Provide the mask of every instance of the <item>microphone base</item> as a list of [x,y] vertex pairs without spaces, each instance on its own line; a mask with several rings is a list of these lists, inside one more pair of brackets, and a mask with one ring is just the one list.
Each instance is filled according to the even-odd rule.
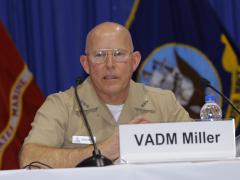
[[96,156],[92,156],[86,159],[79,163],[76,167],[99,167],[104,166],[113,165],[113,162],[109,159],[102,155],[94,155]]

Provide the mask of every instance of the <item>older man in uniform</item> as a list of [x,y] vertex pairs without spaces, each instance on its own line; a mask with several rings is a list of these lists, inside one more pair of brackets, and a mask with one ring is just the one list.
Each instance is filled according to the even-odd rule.
[[[130,33],[124,26],[111,22],[106,22],[97,26],[90,31],[87,36],[85,54],[80,57],[80,62],[86,72],[89,76],[77,89],[84,110],[95,137],[99,149],[101,149],[102,154],[108,157],[112,160],[116,160],[119,156],[118,124],[137,123],[180,121],[188,120],[189,116],[182,106],[176,101],[174,94],[170,91],[149,87],[131,80],[132,75],[140,63],[141,57],[140,52],[134,50]],[[25,141],[20,154],[20,165],[22,167],[34,161],[38,161],[55,168],[66,167],[74,167],[82,160],[92,155],[93,149],[91,145],[83,143],[75,143],[73,137],[88,137],[88,133],[84,124],[83,119],[74,94],[74,87],[66,91],[50,95],[38,111],[32,124],[32,129]]]

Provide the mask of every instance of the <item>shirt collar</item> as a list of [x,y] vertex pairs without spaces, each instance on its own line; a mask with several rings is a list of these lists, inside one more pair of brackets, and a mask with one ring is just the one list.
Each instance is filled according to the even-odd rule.
[[133,82],[135,81],[131,80],[130,85],[129,94],[127,99],[126,102],[127,103],[131,106],[132,106],[136,109],[141,110],[151,111],[155,111],[155,107],[151,100],[150,96],[149,95],[147,90],[146,92],[146,88],[144,84]]
[[[146,86],[140,83],[136,83],[132,80],[131,79],[130,84],[129,93],[125,103],[124,102],[124,106],[127,106],[132,108],[136,110],[145,111],[155,111],[155,107],[150,98],[146,90]],[[82,84],[77,87],[77,91],[84,110],[87,111],[93,110],[98,108],[100,105],[104,104],[99,98],[96,93],[94,89],[90,78],[88,77]],[[76,98],[75,99],[75,110],[79,111]]]
[[[92,110],[97,108],[100,104],[100,101],[95,91],[95,90],[92,85],[91,82],[90,78],[88,77],[82,84],[77,87],[77,92],[83,108],[86,111]],[[79,108],[77,103],[77,99],[75,97],[75,110],[79,111]]]

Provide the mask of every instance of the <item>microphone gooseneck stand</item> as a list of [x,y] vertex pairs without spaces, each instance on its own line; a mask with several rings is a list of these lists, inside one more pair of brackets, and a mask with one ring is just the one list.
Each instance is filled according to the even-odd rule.
[[[223,99],[229,103],[238,114],[240,114],[240,112],[234,105],[224,94],[219,91],[214,87],[211,85],[210,81],[202,77],[201,78],[202,84],[203,84],[208,87],[212,89],[222,97],[223,97]],[[240,155],[240,136],[239,134],[236,138],[235,136],[236,148],[236,153],[237,151],[236,156],[239,157]]]
[[80,111],[82,114],[83,119],[88,132],[94,149],[93,151],[93,155],[90,157],[86,159],[79,163],[76,167],[88,167],[90,166],[95,167],[99,167],[103,166],[112,165],[113,163],[111,160],[101,154],[100,150],[98,149],[95,141],[94,140],[93,136],[89,123],[88,123],[86,115],[82,106],[81,101],[77,92],[77,87],[79,83],[79,81],[78,80],[74,88],[75,94]]
[[240,112],[233,104],[224,94],[219,91],[214,87],[211,85],[210,81],[209,81],[206,79],[202,77],[201,76],[201,80],[204,85],[212,89],[222,97],[223,97],[223,99],[229,103],[236,112],[240,115]]

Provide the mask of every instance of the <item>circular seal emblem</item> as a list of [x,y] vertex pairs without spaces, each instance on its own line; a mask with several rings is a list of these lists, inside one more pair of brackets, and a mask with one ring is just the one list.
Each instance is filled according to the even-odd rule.
[[[137,81],[145,84],[151,86],[158,87],[164,89],[168,89],[174,92],[178,101],[182,104],[189,113],[192,118],[199,118],[200,109],[204,102],[205,93],[214,93],[207,88],[205,88],[201,82],[201,77],[203,77],[210,81],[215,88],[216,86],[219,91],[221,88],[221,83],[218,77],[218,74],[215,68],[211,62],[205,54],[199,50],[193,47],[186,45],[177,43],[171,43],[159,47],[153,50],[149,55],[143,62],[138,72]],[[218,101],[221,99],[217,96]]]

